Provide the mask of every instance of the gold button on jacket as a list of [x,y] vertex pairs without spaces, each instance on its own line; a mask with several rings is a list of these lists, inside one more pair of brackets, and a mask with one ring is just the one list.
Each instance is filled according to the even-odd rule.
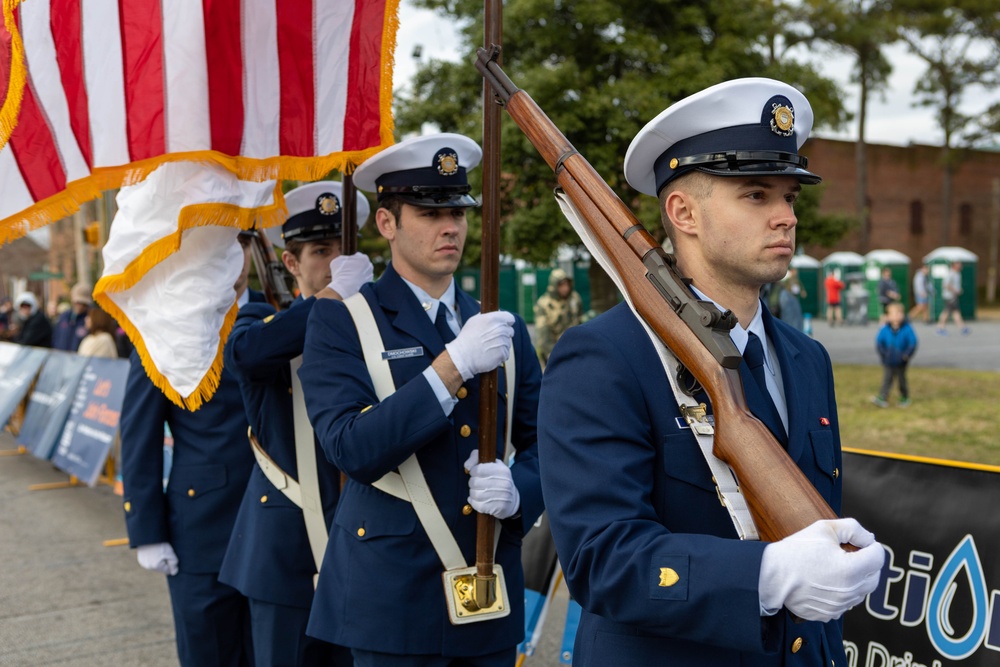
[[804,642],[802,637],[797,637],[793,642],[791,648],[792,653],[797,653],[802,647]]
[[460,429],[460,435],[463,437],[470,437],[472,430],[469,425],[463,425]]
[[468,393],[467,389],[464,386],[460,387],[455,396],[459,399],[464,399],[468,394]]

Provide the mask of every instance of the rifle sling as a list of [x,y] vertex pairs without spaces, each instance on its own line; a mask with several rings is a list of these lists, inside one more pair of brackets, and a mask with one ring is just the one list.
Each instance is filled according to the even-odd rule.
[[694,401],[680,388],[673,370],[681,366],[676,358],[636,310],[621,278],[603,248],[593,237],[587,224],[583,222],[575,207],[566,195],[557,192],[556,198],[563,212],[592,255],[613,280],[646,332],[660,359],[682,416],[686,419],[710,469],[720,501],[728,512],[740,539],[753,540],[759,539],[758,533],[744,496],[741,492],[735,474],[730,467],[713,454],[714,427],[705,414],[703,406],[693,405]]
[[[416,454],[412,454],[398,468],[398,472],[390,472],[372,484],[375,488],[412,504],[420,522],[446,570],[465,568],[466,564],[460,548],[440,511],[426,482]],[[385,346],[370,306],[362,293],[357,293],[344,301],[353,319],[359,335],[366,364],[379,400],[383,400],[396,391],[388,361],[383,354]],[[509,446],[511,435],[511,425],[514,396],[514,358],[513,351],[505,367],[508,391],[506,437]],[[500,530],[495,530],[494,551],[499,538]],[[507,446],[499,458],[504,461]]]

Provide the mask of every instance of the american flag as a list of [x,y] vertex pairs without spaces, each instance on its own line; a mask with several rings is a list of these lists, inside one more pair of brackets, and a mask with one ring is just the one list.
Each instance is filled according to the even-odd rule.
[[239,178],[257,181],[276,179],[314,180],[334,169],[349,168],[392,143],[391,85],[399,0],[29,0],[4,0],[0,37],[0,244],[77,210],[79,204],[99,196],[101,191],[137,182],[166,161],[193,160],[216,162]]

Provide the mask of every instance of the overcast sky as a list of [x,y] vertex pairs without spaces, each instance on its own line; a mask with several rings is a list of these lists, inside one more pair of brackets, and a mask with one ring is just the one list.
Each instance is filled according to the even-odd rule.
[[[912,106],[914,82],[926,69],[921,60],[909,54],[904,46],[896,44],[887,48],[887,53],[894,64],[894,70],[890,80],[890,88],[884,100],[877,98],[870,100],[866,136],[868,142],[901,145],[912,143],[939,145],[943,140],[943,134],[937,127],[932,112],[925,108]],[[397,48],[394,73],[395,88],[403,87],[416,71],[416,64],[412,56],[415,46],[420,45],[424,61],[431,58],[458,60],[467,57],[471,67],[472,55],[463,56],[454,48],[460,41],[449,22],[429,11],[414,8],[410,0],[402,0],[400,7],[400,25],[397,37]],[[852,113],[857,111],[857,86],[847,82],[851,63],[847,58],[824,55],[818,58],[824,65],[826,75],[840,83],[847,96],[845,104]],[[975,90],[964,99],[963,111],[973,113],[985,109],[991,101],[1000,100],[1000,92],[987,96],[980,90]],[[850,127],[841,133],[817,132],[818,136],[854,140],[857,135],[856,121]]]

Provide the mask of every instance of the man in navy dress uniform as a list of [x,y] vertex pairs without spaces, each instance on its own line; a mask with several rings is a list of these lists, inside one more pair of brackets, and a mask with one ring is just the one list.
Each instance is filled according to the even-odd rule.
[[[479,303],[457,288],[453,275],[460,262],[467,231],[466,209],[479,203],[470,195],[466,171],[479,163],[482,153],[475,141],[452,133],[410,138],[368,159],[353,175],[359,189],[378,194],[375,222],[391,248],[391,262],[377,282],[362,287],[360,294],[374,318],[374,337],[381,337],[394,391],[380,401],[368,369],[357,329],[344,302],[319,301],[310,315],[301,374],[310,419],[327,457],[348,476],[335,517],[308,627],[309,634],[352,648],[356,666],[465,667],[512,666],[524,627],[520,540],[542,511],[535,429],[540,370],[523,319],[506,312],[479,313]],[[498,518],[495,562],[502,567],[511,608],[508,616],[490,615],[477,623],[451,624],[442,576],[446,569],[437,546],[454,542],[465,565],[475,564],[477,511]],[[513,463],[478,463],[479,374],[498,368],[507,360],[513,342],[513,386],[507,387],[506,369],[498,372],[497,457],[503,447],[508,400],[512,411]],[[372,486],[402,464],[419,463],[426,490],[420,509],[435,507],[447,530],[426,530],[410,501]]]
[[[319,298],[347,298],[373,278],[373,266],[365,254],[340,255],[343,214],[341,183],[322,181],[298,187],[285,195],[289,216],[279,232],[270,239],[283,250],[282,261],[296,281],[300,295],[287,310],[278,313],[270,304],[254,303],[242,308],[225,347],[225,366],[239,381],[253,435],[274,465],[255,465],[238,515],[219,578],[249,597],[253,627],[254,654],[258,667],[316,665],[332,666],[352,664],[349,650],[305,635],[314,589],[314,580],[317,570],[301,505],[280,491],[300,482],[296,456],[296,424],[294,420],[290,362],[302,353],[308,316]],[[315,446],[319,495],[322,506],[321,529],[324,537],[331,524],[339,493],[339,472]],[[355,215],[360,229],[369,214],[368,200],[358,196]],[[277,470],[275,481],[270,480],[263,470]],[[307,422],[309,441],[314,438]]]
[[[574,666],[707,666],[846,665],[840,616],[875,588],[884,558],[883,548],[853,518],[818,522],[774,544],[741,539],[718,495],[710,468],[690,428],[680,416],[674,394],[654,345],[630,308],[624,304],[565,334],[556,346],[546,370],[539,410],[539,441],[543,488],[551,527],[570,592],[583,608],[574,654]],[[758,297],[761,286],[784,277],[795,247],[794,204],[802,185],[820,182],[797,152],[812,126],[812,111],[805,97],[789,85],[759,77],[722,83],[672,105],[640,130],[625,158],[625,178],[638,191],[659,197],[663,224],[674,245],[679,273],[691,280],[692,293],[737,316],[730,338],[744,357],[740,370],[748,404],[835,512],[839,512],[843,480],[837,415],[830,359],[820,344],[771,316]],[[752,358],[762,373],[758,380],[746,362]],[[696,391],[693,403],[708,402],[705,392]],[[861,549],[848,554],[840,543],[852,543]]]
[[[123,495],[127,531],[131,547],[136,549],[140,566],[166,575],[172,604],[179,661],[182,666],[247,666],[253,664],[248,600],[235,589],[218,581],[222,561],[254,459],[246,444],[247,421],[237,380],[224,367],[214,396],[193,413],[174,404],[149,379],[136,352],[132,352],[121,421]],[[260,293],[247,289],[251,236],[241,232],[239,239],[244,251],[244,266],[236,286],[238,304],[264,300]],[[168,484],[164,491],[164,424],[169,426],[173,439],[173,455]]]

